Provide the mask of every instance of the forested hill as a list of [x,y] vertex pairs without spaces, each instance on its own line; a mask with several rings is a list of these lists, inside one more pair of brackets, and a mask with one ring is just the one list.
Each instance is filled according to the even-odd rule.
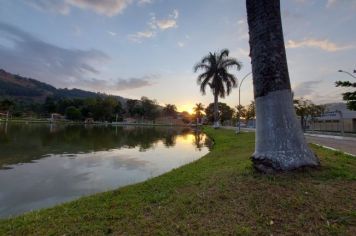
[[[46,97],[63,98],[68,98],[72,99],[77,98],[81,99],[93,97],[104,96],[108,96],[104,94],[92,92],[78,89],[58,89],[48,84],[39,81],[34,79],[24,77],[17,75],[12,74],[4,70],[0,69],[0,98],[8,98],[18,100],[38,102],[45,102]],[[116,96],[121,102],[127,99],[117,96]]]

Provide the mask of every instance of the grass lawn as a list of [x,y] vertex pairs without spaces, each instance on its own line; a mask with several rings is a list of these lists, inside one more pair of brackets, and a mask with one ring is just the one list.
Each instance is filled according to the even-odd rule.
[[212,151],[204,157],[197,161],[145,182],[84,198],[52,208],[29,213],[12,219],[0,221],[0,235],[75,235],[79,234],[88,235],[122,234],[126,235],[159,234],[165,235],[190,234],[279,235],[356,235],[356,158],[315,146],[311,146],[321,160],[322,167],[317,170],[309,170],[273,175],[264,175],[254,172],[249,158],[254,149],[254,133],[243,133],[237,136],[232,130],[213,130],[207,127],[206,132],[215,142]]

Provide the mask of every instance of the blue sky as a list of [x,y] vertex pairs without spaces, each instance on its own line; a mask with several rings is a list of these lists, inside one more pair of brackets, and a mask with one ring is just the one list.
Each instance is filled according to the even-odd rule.
[[[195,102],[209,103],[213,100],[211,94],[201,95],[195,79],[197,75],[192,72],[192,66],[210,51],[217,51],[224,48],[230,49],[231,55],[243,63],[243,70],[235,72],[240,79],[251,70],[246,19],[245,0],[105,0],[0,0],[0,68],[49,83],[57,87],[73,87],[119,95],[130,98],[139,98],[144,95],[156,100],[161,104],[174,103],[181,110],[190,109]],[[308,98],[317,103],[334,102],[341,101],[342,89],[334,87],[334,80],[350,79],[345,74],[337,73],[338,68],[350,71],[356,68],[356,0],[281,0],[284,31],[291,81],[295,96]],[[247,79],[242,86],[242,104],[246,105],[253,99],[251,79]],[[238,92],[236,88],[230,96],[222,101],[232,106],[237,105]]]

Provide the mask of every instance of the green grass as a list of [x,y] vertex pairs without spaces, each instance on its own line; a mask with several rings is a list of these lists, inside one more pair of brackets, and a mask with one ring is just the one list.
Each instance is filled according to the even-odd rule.
[[321,159],[322,168],[315,170],[306,170],[274,175],[265,175],[254,172],[249,158],[254,149],[254,133],[243,133],[237,136],[233,131],[205,129],[206,133],[216,142],[212,151],[204,157],[197,161],[145,182],[84,198],[52,208],[26,214],[12,219],[0,221],[0,235],[102,235],[111,234],[138,235],[217,234],[250,235],[297,235],[356,235],[356,159],[338,152],[327,150],[317,146],[311,146]]

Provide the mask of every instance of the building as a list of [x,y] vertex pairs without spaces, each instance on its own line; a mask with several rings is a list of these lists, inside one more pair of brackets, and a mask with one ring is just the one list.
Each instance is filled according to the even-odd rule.
[[65,117],[60,114],[56,113],[51,113],[51,115],[50,122],[54,122],[61,121],[65,120]]
[[313,119],[309,119],[308,126],[309,130],[319,131],[342,132],[356,133],[356,111],[352,111],[347,108],[345,103],[333,103],[329,104],[325,104],[326,110],[324,114],[319,117]]
[[94,119],[92,118],[86,118],[84,122],[86,124],[94,124]]

